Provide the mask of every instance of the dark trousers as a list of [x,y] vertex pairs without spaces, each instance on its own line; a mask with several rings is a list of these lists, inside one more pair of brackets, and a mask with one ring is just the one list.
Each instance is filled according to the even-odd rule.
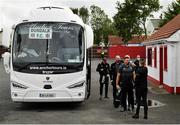
[[113,100],[115,100],[117,95],[115,94],[117,94],[116,81],[114,79],[112,84],[113,90]]
[[134,95],[133,88],[130,88],[127,93],[128,95],[128,106],[130,109],[130,106],[133,111],[134,109]]
[[[108,97],[108,77],[103,75],[100,75],[100,79],[99,82],[100,82],[100,96],[102,96],[103,95],[103,88],[105,84],[105,97]],[[105,77],[103,78],[103,77]],[[104,78],[105,78],[105,79]],[[104,80],[103,80],[104,79]]]
[[148,115],[148,111],[147,96],[147,88],[140,88],[136,87],[136,99],[137,105],[136,114],[139,115],[140,107],[142,104],[144,107],[144,116],[147,116]]
[[133,88],[131,87],[121,87],[121,101],[122,103],[121,104],[125,111],[127,108],[127,104],[126,102],[127,98],[127,94],[128,96],[128,103],[132,105],[134,108],[134,99]]

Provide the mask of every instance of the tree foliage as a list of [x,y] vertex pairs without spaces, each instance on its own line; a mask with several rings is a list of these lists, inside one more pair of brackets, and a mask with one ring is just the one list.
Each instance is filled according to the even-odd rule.
[[79,10],[79,16],[82,18],[83,22],[87,24],[89,21],[89,13],[88,9],[83,6],[83,8],[82,6]]
[[98,44],[103,41],[104,42],[107,44],[108,40],[108,35],[113,34],[115,33],[114,26],[112,22],[101,8],[97,6],[93,5],[90,7],[91,13],[91,18],[90,22],[94,32],[94,43],[97,44]]
[[89,13],[88,9],[83,6],[84,7],[78,8],[69,8],[72,10],[74,14],[79,15],[85,24],[88,24],[89,20]]
[[70,8],[73,12],[75,14],[79,15],[79,9],[77,8]]
[[135,7],[134,9],[134,4],[133,2],[129,0],[125,0],[125,2],[123,3],[117,2],[117,8],[118,12],[113,18],[115,23],[115,27],[116,27],[118,31],[118,35],[123,38],[123,40],[125,44],[131,39],[132,39],[132,35],[134,34],[141,33],[142,29],[139,26],[138,19],[137,19],[139,15],[138,14],[138,9],[137,11]]
[[180,14],[180,0],[179,0],[172,2],[172,4],[168,6],[167,12],[166,10],[163,14],[164,16],[164,17],[161,23],[160,22],[160,26],[163,26],[164,25],[172,19],[179,14]]
[[139,17],[138,19],[140,23],[141,25],[142,23],[144,33],[147,38],[147,32],[145,24],[148,17],[153,17],[152,12],[156,12],[157,11],[161,8],[162,8],[160,5],[159,0],[133,0],[134,2],[136,1],[136,8],[137,8],[139,13]]
[[152,16],[151,13],[156,11],[160,9],[161,8],[159,2],[159,0],[125,0],[125,2],[123,3],[117,2],[117,7],[116,7],[118,11],[116,15],[114,17],[115,27],[117,28],[119,36],[121,36],[123,39],[124,43],[126,43],[131,39],[133,35],[141,35],[144,33],[146,36],[146,29],[145,24],[148,17]]

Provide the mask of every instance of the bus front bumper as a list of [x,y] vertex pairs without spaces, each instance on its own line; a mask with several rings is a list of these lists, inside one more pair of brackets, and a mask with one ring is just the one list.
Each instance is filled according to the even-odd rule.
[[16,91],[12,91],[11,94],[12,100],[15,102],[81,102],[85,100],[85,95],[84,91],[81,90],[77,91],[70,91],[72,92],[60,90],[54,91],[56,90],[52,91],[42,91],[36,90],[38,91],[33,90],[35,91],[20,92]]

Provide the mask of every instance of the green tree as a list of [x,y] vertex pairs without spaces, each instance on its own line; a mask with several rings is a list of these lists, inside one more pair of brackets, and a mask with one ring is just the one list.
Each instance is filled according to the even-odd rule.
[[131,40],[133,35],[136,34],[141,34],[142,30],[142,29],[139,25],[138,18],[139,14],[138,10],[134,7],[135,5],[136,4],[131,1],[133,0],[125,0],[125,2],[123,3],[117,2],[117,7],[116,7],[118,11],[116,15],[113,17],[115,25],[116,29],[117,27],[118,35],[123,38],[124,43],[127,44],[129,40]]
[[79,16],[82,18],[83,22],[87,24],[89,20],[89,14],[88,9],[83,6],[83,8],[82,6],[79,10]]
[[172,4],[168,6],[167,12],[166,10],[164,13],[163,12],[164,17],[162,21],[161,23],[160,21],[160,26],[163,26],[164,25],[172,19],[179,14],[180,14],[180,0],[178,0],[173,2],[172,3]]
[[145,26],[147,18],[149,17],[153,17],[152,13],[157,11],[161,8],[162,8],[160,5],[159,0],[132,0],[135,4],[135,8],[137,9],[139,13],[139,17],[138,19],[141,25],[143,26],[143,30],[146,37],[147,37],[147,33],[146,26]]
[[131,39],[133,35],[142,35],[143,33],[147,36],[145,24],[148,17],[152,16],[152,14],[151,13],[156,11],[160,9],[159,0],[125,0],[125,2],[123,3],[117,2],[117,8],[118,12],[117,13],[114,17],[115,27],[117,28],[119,36],[121,36],[122,37],[125,44]]
[[77,8],[70,8],[73,12],[73,13],[78,15],[79,13],[79,9]]
[[91,18],[90,22],[94,32],[94,42],[95,44],[99,44],[102,41],[106,42],[104,43],[107,44],[108,40],[108,35],[115,33],[116,32],[112,30],[115,29],[113,24],[112,22],[101,8],[97,6],[93,5],[90,7],[91,13]]
[[81,18],[85,24],[88,24],[89,20],[89,12],[87,8],[86,9],[84,5],[83,7],[79,8],[70,8],[73,12],[75,14],[81,17]]

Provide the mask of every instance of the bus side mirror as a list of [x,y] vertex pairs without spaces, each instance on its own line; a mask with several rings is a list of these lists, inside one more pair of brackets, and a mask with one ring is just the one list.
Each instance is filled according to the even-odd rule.
[[9,75],[10,71],[10,53],[8,52],[6,52],[2,55],[3,59],[4,66],[6,73],[8,73]]
[[85,25],[85,31],[87,44],[87,49],[93,46],[94,36],[93,31],[91,27],[87,25]]

